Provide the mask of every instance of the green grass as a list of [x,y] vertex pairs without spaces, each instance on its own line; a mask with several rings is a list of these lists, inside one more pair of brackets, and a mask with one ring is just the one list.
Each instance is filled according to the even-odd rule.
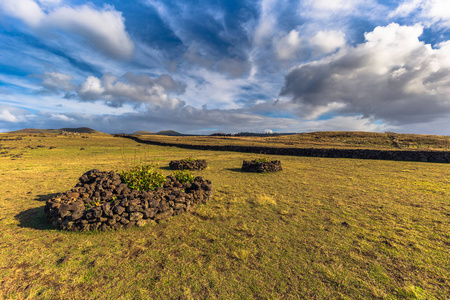
[[[264,174],[242,173],[240,169],[243,160],[254,159],[254,154],[189,150],[176,148],[141,145],[130,140],[98,134],[91,135],[87,138],[48,135],[23,135],[20,141],[0,141],[0,147],[13,147],[6,156],[0,156],[0,299],[307,299],[445,299],[450,293],[450,169],[448,164],[277,156],[266,156],[283,161],[283,172]],[[167,175],[173,173],[167,166],[170,161],[180,157],[202,157],[208,161],[208,169],[192,173],[213,181],[214,197],[207,203],[197,207],[195,213],[187,213],[157,224],[112,232],[67,232],[54,230],[43,221],[43,206],[51,194],[66,191],[75,185],[79,176],[89,169],[122,170],[137,163],[158,164],[160,171]],[[38,145],[47,147],[29,149]]]

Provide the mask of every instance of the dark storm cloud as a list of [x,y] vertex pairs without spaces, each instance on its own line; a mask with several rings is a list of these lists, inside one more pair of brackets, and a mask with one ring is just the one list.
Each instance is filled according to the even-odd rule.
[[280,95],[292,97],[293,101],[301,105],[304,115],[312,114],[316,111],[330,105],[335,105],[335,110],[341,113],[354,113],[387,121],[393,124],[398,124],[428,122],[450,113],[450,103],[448,99],[450,66],[447,56],[450,52],[450,45],[443,45],[439,48],[433,49],[419,40],[422,30],[421,26],[409,27],[392,24],[386,27],[378,27],[373,32],[366,34],[366,42],[355,47],[349,47],[330,57],[314,62],[301,65],[291,70],[285,77],[285,83]]

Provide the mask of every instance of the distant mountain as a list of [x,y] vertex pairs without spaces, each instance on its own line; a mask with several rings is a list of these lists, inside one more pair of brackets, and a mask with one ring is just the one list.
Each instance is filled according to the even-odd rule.
[[150,135],[155,133],[148,131],[147,131],[137,131],[131,134],[132,135]]

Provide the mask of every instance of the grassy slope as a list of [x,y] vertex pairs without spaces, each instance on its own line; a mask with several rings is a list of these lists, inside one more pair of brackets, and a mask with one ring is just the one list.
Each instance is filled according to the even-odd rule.
[[172,137],[166,136],[142,135],[138,138],[155,141],[175,143],[186,143],[206,145],[243,145],[258,146],[281,147],[312,148],[334,148],[357,149],[368,149],[407,150],[442,150],[446,151],[450,150],[450,136],[444,136],[422,135],[385,133],[352,132],[316,132],[295,135],[268,137],[230,137],[200,136]]
[[[45,136],[27,136],[17,141],[0,141],[2,147],[16,147],[0,158],[0,298],[17,299],[73,299],[77,298],[142,299],[174,298],[195,299],[307,298],[312,299],[444,299],[450,292],[448,249],[450,245],[450,167],[445,164],[293,157],[273,157],[282,160],[284,171],[276,174],[246,174],[239,171],[242,160],[256,157],[250,154],[188,150],[141,145],[130,140],[90,134],[90,138]],[[171,174],[167,167],[169,160],[189,157],[206,158],[210,167],[197,173],[213,181],[215,192],[213,199],[205,205],[198,207],[195,214],[185,214],[155,225],[114,232],[72,233],[53,230],[42,221],[44,201],[53,193],[62,192],[72,187],[83,172],[93,168],[108,170],[124,168],[137,160],[159,163],[164,174]],[[24,147],[38,145],[47,147],[32,149]],[[22,157],[13,160],[10,156],[21,153]]]

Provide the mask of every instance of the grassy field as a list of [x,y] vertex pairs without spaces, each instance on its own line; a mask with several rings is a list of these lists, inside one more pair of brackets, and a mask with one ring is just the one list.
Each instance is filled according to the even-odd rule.
[[[254,154],[189,150],[140,144],[133,141],[101,134],[87,134],[80,136],[59,136],[52,134],[16,135],[0,133],[0,246],[0,299],[414,299],[448,299],[450,292],[450,170],[449,164],[276,156],[268,156],[282,161],[284,172],[269,174],[249,174],[240,172],[242,160],[256,158]],[[212,180],[215,189],[213,198],[206,204],[198,207],[194,213],[187,213],[157,224],[113,232],[65,232],[52,229],[43,219],[44,202],[53,194],[66,191],[75,185],[79,176],[89,169],[120,170],[138,162],[158,164],[164,174],[169,175],[168,162],[188,157],[206,159],[210,167],[194,174]]]
[[202,145],[237,145],[250,146],[300,148],[329,148],[352,149],[368,149],[391,150],[429,150],[450,151],[450,136],[442,136],[407,134],[360,132],[315,132],[311,133],[269,137],[201,136],[187,136],[183,137],[154,135],[139,135],[139,139],[170,143],[182,143]]

